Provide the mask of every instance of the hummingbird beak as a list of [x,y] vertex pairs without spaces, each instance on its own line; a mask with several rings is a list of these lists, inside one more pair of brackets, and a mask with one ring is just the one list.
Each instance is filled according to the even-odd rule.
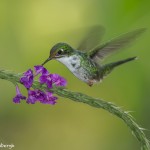
[[53,59],[49,57],[43,64],[42,62],[42,66],[46,64],[46,63],[51,60]]

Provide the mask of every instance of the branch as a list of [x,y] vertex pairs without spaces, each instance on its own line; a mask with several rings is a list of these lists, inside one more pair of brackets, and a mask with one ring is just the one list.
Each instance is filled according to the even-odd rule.
[[[70,90],[58,87],[55,86],[54,88],[50,89],[52,92],[60,96],[77,102],[81,102],[89,105],[96,108],[101,108],[109,112],[122,119],[125,123],[130,129],[137,139],[141,145],[141,149],[144,150],[150,150],[150,147],[149,142],[144,133],[142,128],[136,123],[131,115],[127,111],[123,111],[121,108],[110,102],[105,101],[100,99],[93,98],[87,95],[81,93],[69,91]],[[21,74],[15,74],[9,71],[4,70],[0,70],[0,79],[2,79],[10,81],[14,84],[20,83],[20,77],[23,75]],[[36,89],[45,90],[49,90],[44,84],[40,84],[38,81],[34,81],[32,88]]]

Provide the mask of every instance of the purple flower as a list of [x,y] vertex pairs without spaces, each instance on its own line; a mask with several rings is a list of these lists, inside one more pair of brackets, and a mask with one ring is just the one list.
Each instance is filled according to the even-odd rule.
[[32,86],[33,80],[33,71],[30,69],[26,71],[20,79],[20,82],[28,89]]
[[44,104],[49,104],[54,105],[55,104],[57,99],[59,98],[56,97],[52,95],[54,94],[50,92],[46,92],[46,99],[45,99],[42,101],[40,102]]
[[54,95],[50,92],[43,93],[45,92],[38,90],[29,90],[28,92],[28,96],[27,103],[30,104],[36,104],[34,103],[39,102],[43,104],[49,104],[54,105],[56,103],[57,97],[53,96]]
[[40,101],[44,101],[42,100],[46,99],[46,97],[45,93],[39,90],[29,90],[28,92],[28,96],[27,103],[30,104],[35,104],[35,102]]
[[34,66],[34,67],[36,74],[35,76],[39,74],[40,74],[44,75],[45,73],[45,75],[50,73],[48,71],[48,70],[42,66],[40,65],[36,65],[38,66]]
[[22,95],[20,91],[18,86],[16,86],[16,95],[13,99],[13,102],[16,103],[20,103],[21,98],[22,99],[26,99],[26,97]]
[[50,75],[53,82],[56,86],[66,86],[67,82],[64,78],[57,74],[52,74]]
[[42,83],[43,84],[44,83],[49,87],[47,88],[52,88],[52,84],[53,82],[52,81],[51,74],[47,74],[49,75],[44,75],[40,76],[39,80],[41,84]]
[[52,84],[55,84],[57,86],[66,86],[67,82],[65,79],[57,74],[45,74],[47,75],[43,74],[45,75],[40,76],[39,80],[41,84],[42,83],[43,84],[44,83],[49,87],[47,88],[52,88]]
[[18,87],[16,87],[17,95],[13,98],[13,102],[16,103],[20,103],[21,98],[22,99],[26,99],[26,102],[29,104],[36,104],[34,103],[39,102],[43,104],[49,104],[54,105],[56,103],[57,97],[53,96],[53,93],[48,91],[44,92],[40,90],[37,89],[33,90],[29,89],[32,87],[33,81],[36,76],[40,74],[39,81],[42,84],[46,84],[48,88],[52,88],[54,86],[52,85],[61,86],[66,86],[67,82],[65,79],[57,74],[50,74],[47,69],[40,65],[36,65],[35,67],[34,65],[35,75],[33,75],[33,70],[30,69],[23,73],[23,75],[20,79],[20,81],[28,90],[28,98],[27,98],[21,94]]

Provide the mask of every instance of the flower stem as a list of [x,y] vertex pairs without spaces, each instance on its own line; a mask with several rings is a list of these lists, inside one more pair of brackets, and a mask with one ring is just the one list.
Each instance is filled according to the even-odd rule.
[[[69,91],[70,90],[58,87],[55,86],[51,91],[56,94],[60,96],[77,102],[81,102],[89,105],[96,108],[101,108],[109,112],[122,119],[125,123],[130,129],[137,139],[141,145],[141,149],[144,150],[150,150],[150,147],[149,142],[144,133],[142,128],[135,122],[133,118],[129,112],[125,111],[124,112],[121,108],[110,102],[105,101],[100,99],[97,99],[81,93]],[[4,70],[0,70],[0,79],[2,79],[10,81],[15,84],[20,83],[20,78],[22,74],[15,74],[9,71]],[[50,90],[44,85],[43,85],[36,81],[35,80],[32,86],[35,89],[46,90]]]

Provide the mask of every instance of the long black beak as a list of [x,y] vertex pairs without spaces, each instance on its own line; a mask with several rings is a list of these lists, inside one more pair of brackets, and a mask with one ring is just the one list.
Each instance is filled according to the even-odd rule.
[[42,66],[52,59],[52,58],[49,57],[43,64],[42,62]]

